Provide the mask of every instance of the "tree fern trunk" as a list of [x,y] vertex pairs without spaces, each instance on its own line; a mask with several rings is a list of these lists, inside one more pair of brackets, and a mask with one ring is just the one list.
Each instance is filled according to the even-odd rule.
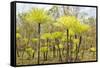
[[76,52],[76,56],[75,61],[77,61],[78,57],[78,55],[81,43],[82,39],[82,36],[80,36],[79,40],[79,44]]
[[55,50],[55,43],[53,42],[52,46],[53,44],[52,51],[52,55],[54,59],[56,53]]
[[69,34],[69,30],[67,28],[67,53],[66,57],[67,59],[66,58],[67,62],[69,58],[69,46],[68,42],[69,44],[68,40]]
[[38,25],[38,64],[40,64],[40,32],[41,28],[40,27],[40,22]]
[[70,46],[69,51],[70,63],[72,60],[72,51],[73,45],[72,47],[73,43],[71,37],[73,36],[70,36]]
[[[48,48],[46,54],[46,61],[48,58]],[[49,44],[49,39],[47,39],[47,49],[48,47],[49,48],[48,42]]]
[[56,39],[55,40],[57,44],[58,48],[59,60],[59,61],[63,62],[62,61],[61,51],[59,45],[59,41],[60,40]]

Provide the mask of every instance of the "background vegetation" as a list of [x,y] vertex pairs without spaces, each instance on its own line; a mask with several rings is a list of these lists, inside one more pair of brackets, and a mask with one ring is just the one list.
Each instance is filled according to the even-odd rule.
[[78,13],[82,10],[78,7],[70,6],[60,6],[54,5],[48,9],[42,8],[39,7],[35,8],[34,7],[29,10],[22,13],[18,13],[17,15],[16,32],[16,61],[17,65],[37,64],[57,63],[72,62],[90,61],[95,61],[96,59],[96,18],[92,16],[90,16],[86,13]]

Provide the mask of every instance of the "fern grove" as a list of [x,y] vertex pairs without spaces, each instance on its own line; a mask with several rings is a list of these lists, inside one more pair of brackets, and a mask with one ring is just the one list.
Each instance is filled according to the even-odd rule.
[[53,6],[47,10],[42,8],[32,8],[29,10],[22,13],[18,13],[17,15],[16,32],[16,61],[17,65],[37,64],[41,64],[56,63],[73,62],[90,61],[95,61],[96,59],[96,22],[95,17],[89,16],[91,17],[85,18],[86,16],[83,12],[83,15],[78,13],[81,9],[78,8],[80,7],[68,6],[62,6],[60,7],[56,5],[54,6]]

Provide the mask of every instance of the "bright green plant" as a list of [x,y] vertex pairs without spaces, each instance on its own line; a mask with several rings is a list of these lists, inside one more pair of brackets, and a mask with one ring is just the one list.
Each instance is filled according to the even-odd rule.
[[41,37],[41,39],[44,39],[46,41],[44,45],[47,46],[44,48],[47,48],[46,57],[45,57],[47,61],[48,56],[48,52],[50,43],[49,40],[53,38],[52,37],[50,33],[44,33]]
[[30,57],[28,58],[33,57],[34,58],[35,51],[34,50],[32,47],[27,47],[25,50]]
[[[61,32],[54,32],[53,34],[52,32],[52,37],[53,37],[55,41],[55,45],[57,45],[59,54],[59,61],[63,62],[62,61],[61,50],[59,46],[60,44],[60,40],[58,39],[61,39],[63,35],[63,33]],[[55,47],[55,46],[54,45],[54,47]]]
[[33,43],[37,42],[39,40],[37,38],[33,38],[31,39]]
[[41,47],[40,50],[41,53],[43,53],[44,60],[47,60],[47,56],[48,48],[46,45],[45,47]]
[[41,24],[46,23],[48,23],[51,19],[51,17],[49,16],[47,11],[43,9],[34,8],[33,10],[32,8],[31,12],[30,10],[27,16],[27,21],[29,21],[31,23],[37,23],[38,25],[38,63],[39,65],[40,57],[40,38],[41,28]]
[[17,39],[22,37],[20,33],[16,33],[16,37]]

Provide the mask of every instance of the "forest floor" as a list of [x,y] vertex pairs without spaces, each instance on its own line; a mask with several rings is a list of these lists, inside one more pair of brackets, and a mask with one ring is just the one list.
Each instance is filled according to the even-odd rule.
[[[62,54],[61,57],[62,61],[59,61],[59,55],[56,54],[54,58],[52,52],[49,52],[48,55],[47,60],[44,60],[43,55],[41,52],[40,60],[40,64],[46,64],[59,63],[63,63],[72,62],[76,62],[89,61],[96,61],[96,55],[93,56],[93,54],[88,52],[84,53],[84,55],[82,58],[81,54],[79,54],[78,61],[73,60],[75,59],[75,57],[73,54],[72,56],[71,60],[72,59],[71,61],[66,61],[66,57],[65,54]],[[34,57],[35,58],[30,57],[28,57],[30,56],[26,54],[28,53],[24,53],[23,58],[22,60],[21,52],[19,57],[16,57],[17,61],[16,59],[16,64],[19,65],[33,65],[37,64],[37,56],[38,58],[37,52]]]

